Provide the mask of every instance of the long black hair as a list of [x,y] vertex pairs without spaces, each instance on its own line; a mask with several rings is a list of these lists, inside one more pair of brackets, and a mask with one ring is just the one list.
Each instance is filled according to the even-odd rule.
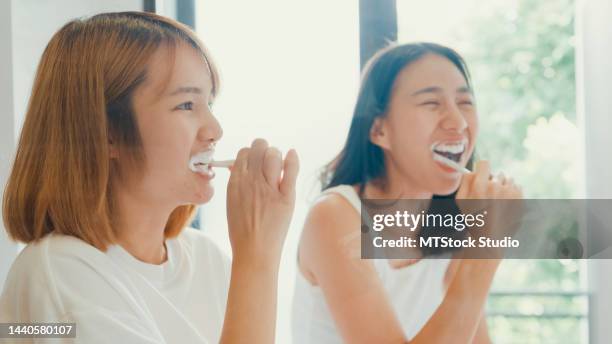
[[[382,149],[370,141],[370,130],[376,118],[385,116],[388,110],[393,88],[398,75],[403,69],[427,54],[435,54],[446,58],[455,65],[465,78],[467,84],[471,89],[471,81],[469,71],[463,58],[453,49],[434,43],[410,43],[412,44],[391,45],[377,52],[367,63],[362,74],[361,84],[346,143],[338,156],[326,165],[321,175],[322,188],[323,190],[339,185],[359,185],[359,197],[362,198],[366,182],[384,180],[386,176],[384,153]],[[456,191],[449,195],[434,195],[434,199],[445,199],[452,200],[450,208],[448,202],[444,202],[444,209],[434,209],[437,203],[432,203],[429,213],[448,212],[459,213],[460,211],[454,200]],[[446,236],[456,237],[464,236],[463,232],[445,231]],[[441,253],[439,249],[426,249],[425,255]],[[472,167],[472,156],[468,161],[468,169]],[[420,235],[428,236],[422,229]]]
[[352,185],[359,184],[362,190],[367,182],[385,177],[386,173],[384,161],[384,153],[381,148],[370,141],[370,130],[376,118],[383,116],[387,113],[392,93],[393,86],[398,75],[403,69],[427,54],[435,54],[446,58],[456,66],[465,78],[467,84],[471,87],[470,75],[464,59],[453,49],[433,43],[410,43],[412,44],[391,45],[377,52],[367,63],[362,74],[361,85],[355,107],[347,140],[339,155],[326,165],[321,176],[322,190],[344,184]]

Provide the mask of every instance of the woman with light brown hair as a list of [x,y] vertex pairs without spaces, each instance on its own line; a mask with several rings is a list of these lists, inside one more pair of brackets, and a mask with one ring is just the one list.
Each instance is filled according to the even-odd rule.
[[259,139],[239,152],[233,165],[227,192],[228,227],[233,256],[231,264],[204,234],[187,227],[194,214],[195,205],[208,202],[214,193],[209,181],[214,177],[212,155],[223,131],[209,109],[219,89],[218,73],[205,48],[189,28],[172,20],[149,13],[125,12],[103,14],[67,23],[52,37],[40,61],[14,162],[3,197],[3,220],[11,239],[28,244],[11,267],[0,301],[0,322],[35,323],[45,322],[76,323],[77,342],[166,343],[231,343],[235,342],[266,343],[274,341],[277,277],[281,251],[293,210],[298,162],[295,151],[289,151],[283,161],[281,152]]

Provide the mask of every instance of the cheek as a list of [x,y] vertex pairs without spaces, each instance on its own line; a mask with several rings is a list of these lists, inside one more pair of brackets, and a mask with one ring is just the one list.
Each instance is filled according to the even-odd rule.
[[426,155],[429,150],[429,146],[431,142],[431,135],[435,128],[435,124],[421,120],[404,121],[399,121],[393,125],[391,132],[391,154],[397,162],[403,165],[412,165],[415,161],[421,161],[426,158]]
[[476,113],[474,113],[466,115],[466,121],[468,125],[469,137],[470,142],[472,147],[474,146],[479,130],[479,122],[478,117]]
[[469,131],[470,129],[470,134],[475,136],[478,134],[479,126],[479,121],[477,113],[473,112],[474,113],[469,113],[465,115],[466,121],[468,125]]
[[432,115],[418,113],[411,116],[400,119],[391,124],[391,128],[396,146],[398,145],[411,147],[419,149],[422,147],[428,147],[432,136],[436,129],[438,124],[436,118]]
[[188,126],[183,125],[180,123],[167,121],[169,122],[148,123],[142,127],[141,136],[144,149],[149,167],[157,169],[159,172],[170,171],[168,167],[183,163],[187,164],[189,157],[194,135]]

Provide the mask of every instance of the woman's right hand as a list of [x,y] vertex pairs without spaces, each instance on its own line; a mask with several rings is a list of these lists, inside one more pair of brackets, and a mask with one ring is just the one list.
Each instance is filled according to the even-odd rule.
[[501,174],[492,178],[489,161],[482,160],[475,163],[474,172],[464,175],[460,186],[456,196],[457,199],[522,199],[522,192],[520,187],[515,184],[512,179]]
[[282,248],[295,206],[296,180],[299,168],[299,162],[295,150],[290,150],[283,161],[281,151],[273,147],[268,147],[268,143],[262,139],[255,139],[250,148],[243,148],[239,152],[232,168],[227,190],[227,213],[229,234],[234,260],[244,259],[253,263],[258,259],[266,259],[265,264],[279,263]]
[[[482,236],[493,239],[502,239],[506,236],[512,236],[517,229],[516,225],[522,216],[523,194],[521,189],[512,179],[500,174],[494,178],[491,174],[490,166],[488,161],[477,161],[474,172],[464,175],[456,197],[459,207],[464,214],[476,214],[486,212],[484,229],[470,228],[470,236],[477,238]],[[478,248],[475,252],[479,255],[487,250]]]

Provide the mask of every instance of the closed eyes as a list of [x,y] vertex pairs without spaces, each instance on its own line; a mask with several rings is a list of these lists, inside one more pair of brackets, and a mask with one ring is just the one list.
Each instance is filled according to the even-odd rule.
[[[175,110],[190,111],[194,110],[195,103],[191,101],[190,101],[179,104],[176,108],[175,106]],[[209,102],[207,105],[209,110],[212,111],[213,107],[213,102]]]
[[[418,104],[422,106],[427,106],[436,107],[440,105],[440,102],[438,101],[425,101],[425,102]],[[474,103],[470,100],[465,100],[463,101],[459,101],[458,104],[461,105],[465,105],[472,106],[473,104]]]
[[465,101],[460,101],[459,104],[462,105],[473,105],[473,102],[471,100],[467,100]]
[[186,102],[182,103],[175,108],[177,110],[184,110],[189,111],[193,110],[193,107],[194,103],[190,101],[188,102]]

